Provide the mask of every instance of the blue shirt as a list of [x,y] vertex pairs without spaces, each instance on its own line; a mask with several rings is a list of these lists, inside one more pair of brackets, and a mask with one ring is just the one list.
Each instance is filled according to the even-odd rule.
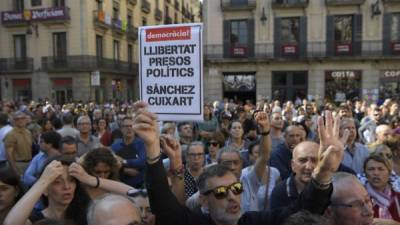
[[131,186],[135,187],[139,187],[143,184],[144,178],[144,170],[146,162],[146,157],[144,141],[136,136],[131,143],[127,144],[124,143],[123,139],[117,139],[111,146],[111,148],[115,154],[126,160],[126,164],[124,166],[127,168],[132,168],[137,170],[141,173],[137,176],[130,176],[122,174],[121,177],[121,181]]
[[30,188],[37,180],[39,176],[39,175],[43,169],[44,164],[47,159],[48,159],[48,155],[41,151],[32,159],[32,160],[29,165],[22,178],[23,184],[26,188]]
[[349,147],[348,146],[345,148],[343,161],[342,162],[345,166],[349,167],[354,170],[357,174],[361,174],[364,172],[363,169],[363,165],[365,160],[369,155],[370,153],[367,147],[359,143],[355,143],[353,151],[350,151]]

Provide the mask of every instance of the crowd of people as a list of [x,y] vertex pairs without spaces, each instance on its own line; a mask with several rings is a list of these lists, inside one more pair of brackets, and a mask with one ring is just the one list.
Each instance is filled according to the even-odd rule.
[[158,121],[156,115],[148,111],[145,103],[71,103],[60,106],[49,102],[1,102],[0,123],[0,224],[9,225],[38,224],[59,225],[194,225],[198,224],[233,225],[257,224],[346,225],[400,224],[400,115],[399,102],[389,99],[379,104],[360,101],[322,104],[304,99],[296,102],[260,101],[253,105],[251,101],[235,102],[226,99],[204,105],[204,121]]

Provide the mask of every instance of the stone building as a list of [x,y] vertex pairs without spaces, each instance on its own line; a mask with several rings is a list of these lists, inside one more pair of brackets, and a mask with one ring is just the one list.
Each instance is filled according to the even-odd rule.
[[5,100],[38,99],[48,98],[53,101],[61,104],[73,100],[79,100],[86,101],[91,99],[103,102],[113,98],[122,100],[135,99],[138,95],[138,86],[137,82],[138,72],[138,27],[148,25],[199,22],[201,6],[199,0],[50,0],[1,0],[0,5],[1,16],[0,35],[0,87],[1,98]]
[[295,100],[305,98],[320,100],[326,99],[338,102],[348,99],[365,99],[372,100],[389,96],[400,97],[400,0],[204,0],[203,5],[203,19],[205,26],[205,101],[225,98],[258,100],[263,99]]

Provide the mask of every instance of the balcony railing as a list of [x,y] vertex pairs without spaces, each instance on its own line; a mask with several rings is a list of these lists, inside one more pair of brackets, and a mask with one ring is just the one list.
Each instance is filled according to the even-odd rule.
[[133,26],[134,25],[128,25],[127,32],[127,37],[131,39],[132,40],[137,40],[138,38],[138,28]]
[[155,9],[155,16],[154,14],[155,18],[156,21],[161,21],[162,19],[162,15],[163,17],[162,12],[160,9],[156,8]]
[[361,5],[366,1],[364,0],[325,0],[326,5],[330,6],[334,6],[349,5]]
[[70,20],[70,15],[69,11],[70,11],[68,7],[59,7],[57,8],[43,8],[27,10],[23,12],[15,11],[6,11],[1,13],[1,21],[4,26],[13,26],[24,25],[30,22],[58,23],[65,22]]
[[94,10],[93,13],[94,22],[95,26],[105,29],[109,29],[111,26],[111,24],[106,24],[105,17],[105,12],[103,11]]
[[164,24],[172,24],[172,19],[169,15],[165,15],[164,20]]
[[[346,54],[343,52],[339,52],[335,49],[331,50],[327,50],[327,46],[326,42],[307,42],[307,51],[303,55],[299,55],[298,59],[340,59],[344,58],[349,59],[369,59],[392,58],[400,59],[400,42],[397,47],[395,46],[392,47],[391,51],[385,52],[383,49],[383,42],[379,40],[377,41],[365,41],[361,42],[361,52],[357,53],[357,52],[350,51]],[[292,57],[283,55],[278,57],[274,53],[275,47],[273,43],[258,43],[254,45],[254,56],[250,56],[245,53],[250,51],[242,50],[247,48],[243,48],[233,49],[236,51],[231,51],[231,49],[227,52],[223,45],[205,45],[204,50],[206,59],[211,60],[215,60],[235,58],[252,58],[257,59],[278,60],[291,59],[289,60],[297,59]]]
[[0,58],[0,73],[28,73],[33,72],[33,58],[18,59],[12,58]]
[[256,0],[220,0],[221,2],[221,7],[222,11],[226,11],[243,10],[251,10],[256,8]]
[[308,5],[309,4],[309,0],[273,0],[272,3],[272,7],[275,8],[306,8]]
[[142,0],[141,3],[142,3],[141,10],[142,8],[142,12],[146,13],[150,13],[151,8],[151,4],[150,2],[146,0]]
[[138,65],[135,63],[130,63],[122,61],[116,61],[112,59],[103,58],[99,58],[95,56],[83,55],[78,55],[74,56],[68,56],[62,61],[58,60],[54,57],[42,57],[42,70],[50,72],[88,72],[98,70],[101,72],[106,72],[126,74],[132,75],[137,73],[138,69]]

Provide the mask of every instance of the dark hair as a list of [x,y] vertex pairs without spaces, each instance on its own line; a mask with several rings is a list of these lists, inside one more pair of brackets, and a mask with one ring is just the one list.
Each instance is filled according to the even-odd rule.
[[52,121],[50,119],[46,118],[43,118],[38,121],[38,122],[42,129],[42,131],[46,132],[48,130],[45,130],[45,127],[48,122],[49,122],[53,125]]
[[258,146],[259,144],[260,146],[260,141],[256,140],[258,141],[251,142],[249,146],[248,147],[248,151],[250,155],[253,153],[254,147]]
[[244,120],[243,124],[243,128],[244,134],[246,134],[250,131],[253,130],[257,130],[258,128],[257,124],[254,120],[250,119],[245,119],[247,120]]
[[62,117],[62,120],[63,124],[72,124],[74,121],[74,117],[71,113],[67,112],[68,113],[64,113]]
[[92,150],[87,153],[84,157],[84,159],[82,163],[83,168],[90,174],[93,175],[92,172],[96,165],[101,162],[106,164],[110,166],[111,172],[109,179],[117,180],[118,178],[118,164],[117,160],[112,153],[108,148],[101,147]]
[[6,114],[2,112],[0,112],[0,125],[4,126],[5,125],[8,123],[8,119],[9,119],[7,114]]
[[203,193],[207,191],[207,180],[213,177],[221,177],[227,174],[228,173],[234,173],[227,167],[219,164],[215,164],[205,168],[204,170],[200,175],[197,180],[197,185],[200,192],[201,193]]
[[23,195],[24,190],[20,181],[20,179],[19,177],[14,171],[11,167],[5,166],[7,167],[2,167],[0,170],[0,181],[8,185],[13,186],[19,190],[19,192],[15,199],[15,202],[17,202]]
[[384,165],[388,170],[389,173],[391,173],[392,169],[390,165],[390,163],[385,157],[375,153],[373,153],[365,159],[363,166],[364,171],[366,171],[366,167],[368,162],[372,160],[373,160],[380,163],[384,164]]
[[64,136],[66,137],[62,137],[60,141],[60,148],[62,148],[64,144],[69,144],[67,145],[76,144],[76,139],[74,137],[70,136]]
[[[65,214],[65,220],[70,221],[74,224],[87,225],[86,215],[86,211],[90,203],[91,199],[86,191],[81,185],[79,181],[75,179],[76,183],[76,186],[73,199],[66,209]],[[45,169],[51,162],[55,160],[60,161],[63,165],[68,166],[75,162],[75,158],[63,155],[58,155],[60,156],[55,156],[48,159],[45,163],[41,175]],[[42,194],[42,200],[45,206],[48,207],[48,198]]]
[[52,147],[58,150],[60,149],[60,142],[62,137],[61,136],[58,132],[54,131],[46,131],[48,132],[44,132],[41,136],[41,138],[45,143],[53,145],[52,146]]
[[191,125],[193,127],[191,122],[185,121],[183,122],[179,122],[177,125],[178,131],[180,131],[182,126],[190,124],[188,125]]
[[303,210],[292,215],[288,218],[285,221],[283,225],[324,225],[329,224],[326,218],[320,215],[310,213],[309,211]]

